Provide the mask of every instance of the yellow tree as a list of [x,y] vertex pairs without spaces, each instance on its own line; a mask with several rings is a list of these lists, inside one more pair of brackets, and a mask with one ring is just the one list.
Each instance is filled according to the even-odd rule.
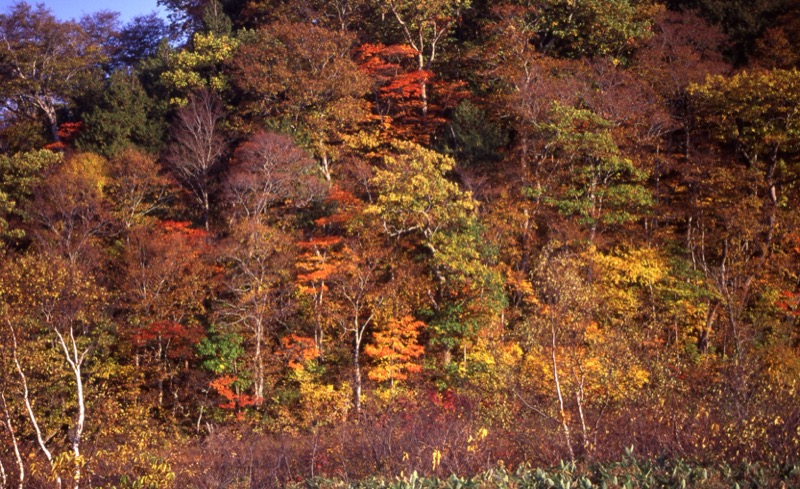
[[503,301],[499,275],[487,263],[477,212],[478,203],[473,199],[470,192],[461,190],[457,184],[446,177],[456,164],[452,158],[409,142],[393,142],[383,157],[383,167],[375,172],[372,183],[380,193],[374,203],[365,209],[365,215],[377,217],[386,235],[410,249],[416,249],[428,255],[427,265],[436,284],[437,297],[431,296],[430,308],[436,320],[428,322],[437,330],[438,341],[446,347],[445,359],[449,362],[449,351],[457,347],[462,351],[466,363],[468,347],[481,327],[494,319]]
[[229,35],[212,32],[199,32],[194,34],[190,44],[170,58],[167,71],[161,74],[162,83],[175,94],[170,100],[173,105],[182,106],[188,103],[187,94],[197,91],[208,90],[219,93],[228,88],[228,78],[222,68],[223,62],[232,57],[240,42]]
[[[29,254],[9,262],[0,276],[0,319],[11,341],[4,355],[10,353],[17,390],[15,400],[19,402],[31,427],[30,433],[48,464],[58,487],[62,487],[65,478],[71,479],[73,488],[80,489],[87,459],[84,455],[84,439],[90,419],[90,385],[87,375],[87,365],[92,357],[99,326],[104,319],[101,306],[104,299],[104,292],[91,276],[60,256]],[[38,381],[43,367],[64,380],[69,387],[66,391],[54,390]],[[66,447],[59,447],[48,434],[63,422],[68,424],[69,430]],[[64,397],[53,399],[54,391]]]
[[[531,276],[537,292],[538,310],[528,318],[522,342],[526,352],[524,365],[525,373],[534,384],[533,391],[541,398],[550,400],[538,407],[534,406],[536,411],[558,422],[570,458],[589,455],[596,444],[603,416],[608,407],[633,397],[649,379],[649,374],[633,353],[630,326],[638,304],[631,294],[619,295],[620,286],[631,287],[634,280],[646,280],[647,274],[657,277],[659,273],[644,266],[627,271],[619,262],[591,249],[581,252],[551,243]],[[581,436],[579,444],[573,438],[575,429]]]

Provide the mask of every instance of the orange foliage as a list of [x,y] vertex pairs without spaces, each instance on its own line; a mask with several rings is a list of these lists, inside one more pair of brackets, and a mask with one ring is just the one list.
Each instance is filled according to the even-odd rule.
[[[374,44],[366,43],[355,50],[355,58],[362,70],[371,76],[375,82],[378,99],[376,112],[381,114],[388,113],[390,120],[384,120],[384,126],[395,138],[409,140],[422,144],[427,143],[431,135],[448,121],[444,116],[446,111],[455,107],[469,95],[465,83],[460,81],[452,82],[437,80],[432,72],[415,68],[415,58],[419,53],[410,46]],[[423,97],[423,86],[429,92],[427,104]]]
[[316,225],[320,227],[331,226],[340,226],[345,224],[350,221],[363,206],[363,202],[359,199],[350,191],[340,189],[338,186],[334,185],[330,190],[325,203],[336,207],[332,214],[318,219],[314,221]]
[[[234,387],[234,383],[239,379],[235,376],[222,376],[212,381],[209,385],[221,396],[228,401],[219,405],[220,408],[230,410],[238,410],[245,407],[260,404],[262,400],[257,397],[235,392]],[[241,412],[237,412],[237,419],[241,420],[243,416]]]
[[276,354],[283,358],[291,370],[297,370],[303,368],[303,364],[318,357],[319,357],[319,350],[314,339],[309,337],[301,336],[294,334],[290,334],[280,339],[282,349]]
[[368,373],[368,377],[372,380],[380,382],[389,381],[393,387],[395,381],[406,380],[409,373],[419,373],[423,367],[414,361],[424,353],[424,347],[418,343],[418,337],[421,329],[426,325],[422,322],[417,320],[410,316],[405,316],[399,320],[392,319],[382,328],[374,333],[372,344],[365,346],[364,350],[365,354],[374,360],[376,364]]

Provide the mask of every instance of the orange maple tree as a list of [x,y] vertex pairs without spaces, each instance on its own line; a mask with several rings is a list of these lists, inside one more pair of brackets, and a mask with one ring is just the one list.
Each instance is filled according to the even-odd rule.
[[397,381],[407,380],[409,373],[417,373],[422,371],[422,366],[415,361],[424,353],[424,347],[418,343],[419,332],[426,325],[422,322],[417,320],[410,316],[405,316],[399,319],[391,319],[382,327],[373,333],[373,342],[365,346],[364,353],[376,363],[368,373],[370,379],[377,382],[389,382],[390,388],[394,388]]
[[418,54],[412,47],[401,45],[386,45],[379,43],[365,43],[356,49],[355,57],[360,66],[374,81],[377,101],[374,110],[381,118],[384,127],[397,139],[414,141],[420,144],[428,143],[432,134],[448,121],[444,114],[468,96],[464,81],[451,82],[439,79],[429,70],[415,66],[415,60]]

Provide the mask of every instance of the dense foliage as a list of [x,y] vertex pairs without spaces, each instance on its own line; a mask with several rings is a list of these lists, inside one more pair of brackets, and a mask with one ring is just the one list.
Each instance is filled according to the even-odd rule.
[[123,24],[109,11],[63,22],[42,6],[16,3],[0,17],[0,487],[202,488],[269,487],[300,483],[322,487],[797,487],[800,435],[800,9],[791,1],[527,0],[164,0],[170,24],[151,14]]

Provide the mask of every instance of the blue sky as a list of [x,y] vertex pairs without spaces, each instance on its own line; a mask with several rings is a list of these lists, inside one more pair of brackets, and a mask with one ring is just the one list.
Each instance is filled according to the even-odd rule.
[[[155,10],[164,13],[157,6],[157,0],[119,0],[115,1],[103,0],[27,0],[31,4],[42,3],[52,11],[57,18],[64,20],[75,18],[102,10],[108,10],[120,12],[120,19],[124,24],[136,16],[148,14]],[[0,0],[0,9],[4,13],[18,0]]]

